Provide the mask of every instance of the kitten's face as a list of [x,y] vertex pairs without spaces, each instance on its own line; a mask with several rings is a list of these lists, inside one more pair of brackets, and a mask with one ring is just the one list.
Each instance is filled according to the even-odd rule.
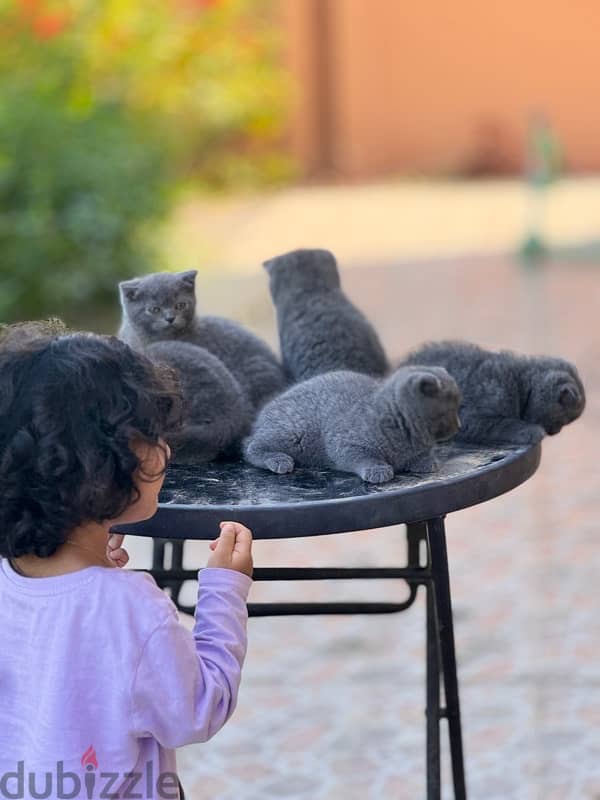
[[578,418],[585,408],[585,393],[583,385],[575,367],[568,362],[561,359],[542,359],[533,371],[530,380],[530,390],[522,411],[522,418],[527,421],[541,425],[548,435],[555,435],[566,425]]
[[273,298],[277,298],[287,290],[300,289],[313,291],[340,288],[340,283],[336,260],[332,253],[326,250],[318,249],[299,249],[265,261],[263,265],[269,275],[271,291]]
[[195,277],[197,273],[193,270],[180,273],[159,273],[119,283],[121,303],[124,313],[137,331],[150,339],[162,339],[176,337],[184,333],[194,321],[196,303],[195,290]]
[[425,426],[434,441],[445,441],[452,438],[460,429],[459,410],[461,394],[455,381],[443,367],[410,366],[398,369],[393,377],[395,396],[407,420],[413,418]]

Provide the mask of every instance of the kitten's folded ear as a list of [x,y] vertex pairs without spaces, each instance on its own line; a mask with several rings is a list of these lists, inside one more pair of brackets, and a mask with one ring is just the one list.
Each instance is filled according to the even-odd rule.
[[126,281],[123,281],[118,284],[122,297],[128,300],[134,300],[137,294],[139,287],[140,279],[131,279]]
[[559,402],[562,407],[571,409],[576,408],[581,404],[581,398],[580,394],[575,386],[566,386],[560,391],[559,398]]
[[196,286],[195,285],[195,281],[198,270],[188,270],[176,274],[180,278],[182,282],[192,287]]
[[296,267],[302,263],[303,256],[307,251],[299,249],[287,252],[273,257],[264,261],[262,265],[269,275],[275,267],[280,267],[287,268],[291,266]]
[[442,389],[441,381],[433,375],[427,375],[419,378],[418,385],[420,392],[425,396],[432,397],[438,395]]

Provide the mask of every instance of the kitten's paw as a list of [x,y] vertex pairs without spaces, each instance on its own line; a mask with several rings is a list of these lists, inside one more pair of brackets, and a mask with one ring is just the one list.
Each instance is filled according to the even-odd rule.
[[289,455],[282,453],[276,453],[265,458],[265,466],[271,471],[277,474],[284,474],[292,472],[294,469],[295,464],[293,459]]
[[382,483],[390,481],[394,476],[394,470],[392,466],[383,464],[383,465],[371,466],[359,469],[360,477],[367,482],[372,483]]

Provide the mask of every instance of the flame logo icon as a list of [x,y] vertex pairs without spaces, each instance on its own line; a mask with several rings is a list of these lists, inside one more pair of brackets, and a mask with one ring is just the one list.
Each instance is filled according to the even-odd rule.
[[81,759],[81,765],[84,767],[92,767],[97,769],[98,767],[97,755],[92,745],[86,750]]

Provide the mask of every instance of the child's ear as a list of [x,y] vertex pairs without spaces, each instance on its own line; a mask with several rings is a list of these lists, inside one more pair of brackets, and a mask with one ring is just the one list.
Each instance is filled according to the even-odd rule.
[[196,270],[189,270],[178,273],[178,276],[185,285],[194,289],[196,276],[198,271]]
[[124,299],[130,300],[134,300],[137,295],[139,287],[139,279],[133,279],[121,282],[118,284],[121,294]]

